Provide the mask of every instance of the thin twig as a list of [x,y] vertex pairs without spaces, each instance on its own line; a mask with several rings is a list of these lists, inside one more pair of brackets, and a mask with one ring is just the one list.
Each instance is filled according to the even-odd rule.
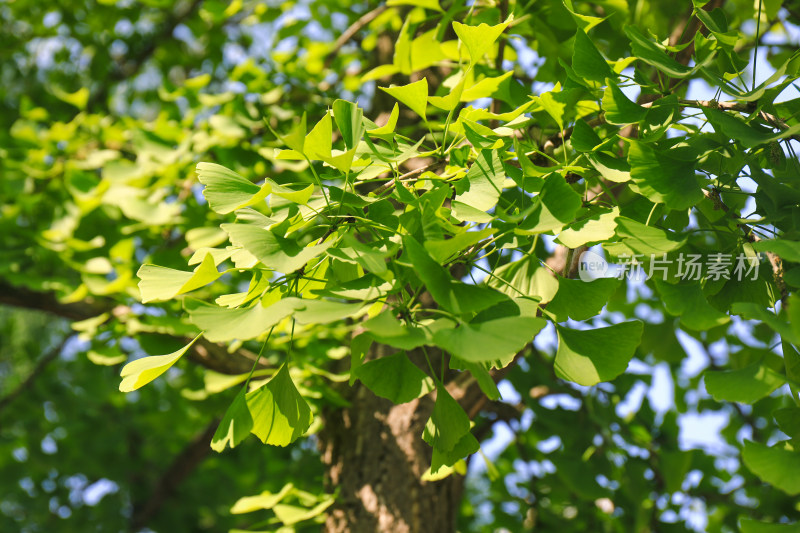
[[[784,308],[788,304],[789,291],[784,279],[784,270],[781,257],[773,252],[766,252],[766,255],[771,265],[773,273],[773,277],[780,294],[780,300]],[[719,191],[715,189],[711,190],[703,189],[703,194],[714,203],[714,209],[719,209],[732,216],[736,215],[721,199]],[[753,243],[762,240],[747,224],[737,222],[737,226],[744,232],[744,236],[747,241]]]
[[332,50],[326,57],[324,64],[325,69],[329,68],[342,47],[353,38],[355,34],[376,18],[389,7],[386,5],[382,5],[364,14],[351,25],[345,31],[335,42]]
[[39,360],[34,368],[25,380],[18,385],[15,389],[5,396],[0,399],[0,413],[27,389],[31,387],[35,381],[44,371],[46,367],[60,355],[69,337],[68,335],[50,351]]

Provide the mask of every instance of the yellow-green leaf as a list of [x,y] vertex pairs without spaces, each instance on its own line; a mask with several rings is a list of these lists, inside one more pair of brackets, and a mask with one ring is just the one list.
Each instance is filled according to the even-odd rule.
[[120,375],[123,379],[119,386],[119,390],[123,392],[130,392],[139,388],[149,383],[161,375],[177,362],[199,338],[200,334],[188,344],[182,348],[170,354],[157,356],[151,356],[138,359],[127,364],[122,370]]

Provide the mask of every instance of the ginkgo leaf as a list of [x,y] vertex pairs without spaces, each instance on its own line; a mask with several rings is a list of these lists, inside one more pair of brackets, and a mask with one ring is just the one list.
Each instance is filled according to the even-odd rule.
[[313,419],[309,406],[297,390],[289,374],[288,368],[285,363],[274,376],[264,385],[246,394],[246,402],[253,419],[253,427],[251,431],[265,444],[280,446],[286,446],[300,437],[308,430]]
[[351,102],[339,99],[334,102],[333,107],[333,112],[336,123],[347,148],[351,149],[356,147],[360,141],[364,131],[363,110],[355,104]]
[[154,265],[142,265],[137,274],[140,279],[139,286],[142,302],[160,301],[172,299],[176,296],[192,291],[218,279],[221,274],[217,271],[213,254],[207,254],[203,260],[192,273]]
[[451,450],[445,450],[441,447],[433,446],[433,448],[430,471],[435,474],[441,469],[452,466],[471,454],[478,452],[480,448],[480,444],[471,432],[468,432],[459,439]]
[[544,180],[544,184],[532,207],[519,227],[527,233],[531,234],[553,232],[557,232],[574,220],[576,212],[580,209],[582,203],[581,196],[560,176],[556,174],[551,174]]
[[656,278],[654,281],[666,309],[672,315],[681,317],[681,324],[692,330],[706,330],[729,322],[730,318],[727,314],[720,311],[711,306],[703,293],[701,286],[699,282],[672,284]]
[[479,62],[488,51],[492,48],[499,37],[511,21],[511,16],[508,20],[500,24],[492,26],[482,23],[477,26],[470,26],[454,21],[453,28],[460,40],[466,46],[472,64]]
[[537,317],[519,316],[512,316],[476,323],[468,323],[452,329],[442,329],[436,332],[433,337],[435,343],[445,350],[468,362],[490,362],[498,360],[506,360],[524,348],[546,324],[545,320]]
[[454,216],[462,220],[470,220],[470,217],[466,216],[459,210],[459,206],[464,205],[485,212],[495,206],[501,194],[505,177],[505,172],[497,150],[487,150],[482,151],[467,173],[465,177],[456,184],[457,195],[453,203],[454,209]]
[[605,120],[611,124],[620,125],[630,124],[638,122],[644,118],[647,113],[647,109],[629,100],[621,90],[613,83],[609,83],[604,92],[602,103],[602,107],[605,111]]
[[765,252],[772,252],[780,256],[783,260],[800,263],[800,242],[780,238],[776,239],[761,240],[753,243],[753,247],[756,251]]
[[259,336],[265,333],[273,326],[303,306],[302,300],[295,298],[286,298],[265,307],[260,301],[248,308],[237,308],[231,309],[210,304],[196,300],[185,300],[185,306],[189,314],[189,320],[199,328],[204,330],[204,335],[209,341],[218,342],[233,340],[248,340]]
[[744,368],[724,371],[707,371],[704,375],[705,386],[708,392],[718,401],[724,400],[748,403],[752,403],[768,395],[785,383],[785,378],[781,375],[768,367],[755,363]]
[[403,5],[409,5],[421,7],[437,11],[443,11],[440,5],[438,0],[388,0],[386,5],[390,6]]
[[669,75],[676,78],[682,78],[692,73],[693,69],[678,62],[663,51],[657,44],[645,37],[637,27],[632,25],[625,25],[624,30],[631,42],[631,48],[633,53],[636,57]]
[[309,520],[320,515],[337,500],[332,496],[326,496],[321,502],[310,508],[280,503],[275,505],[273,509],[277,519],[282,523],[288,526],[304,521]]
[[226,446],[233,448],[243,441],[250,433],[253,426],[253,421],[247,406],[245,399],[246,390],[243,388],[237,395],[227,410],[214,434],[210,445],[212,449],[218,452],[222,452]]
[[762,480],[791,495],[800,494],[800,454],[795,450],[789,450],[784,448],[781,442],[769,447],[763,444],[751,441],[746,441],[742,453],[742,459],[747,468]]
[[681,157],[676,156],[676,150],[657,150],[651,144],[630,140],[628,159],[631,169],[632,189],[648,198],[654,203],[663,203],[672,209],[686,209],[700,202],[703,198],[702,189],[695,175],[696,155]]
[[556,376],[586,386],[594,385],[602,381],[611,381],[625,371],[637,347],[640,343],[644,325],[639,321],[631,321],[600,328],[585,330],[579,330],[557,327],[559,344],[554,364]]
[[182,348],[170,354],[165,355],[144,357],[131,362],[124,366],[120,374],[123,379],[119,386],[120,392],[130,392],[139,388],[149,383],[164,373],[178,361],[199,338],[200,334],[188,344]]
[[616,234],[628,248],[637,253],[646,254],[660,254],[678,249],[684,245],[687,240],[684,236],[655,227],[646,225],[624,216],[620,216],[615,219],[617,226],[615,230]]
[[379,358],[365,363],[358,368],[355,375],[364,385],[377,395],[388,399],[397,404],[405,403],[424,395],[433,390],[434,386],[433,380],[409,360],[407,355],[402,351],[392,355]]
[[580,321],[586,320],[599,314],[621,282],[613,278],[602,278],[587,282],[585,281],[558,277],[558,290],[545,309],[545,313],[550,314],[559,322],[565,321],[569,318]]
[[239,498],[230,510],[231,514],[242,514],[267,509],[271,509],[294,490],[294,484],[288,483],[277,493],[273,493],[269,491],[264,491],[258,495]]
[[590,152],[603,142],[602,141],[595,131],[583,120],[577,120],[574,124],[570,141],[574,149],[581,152]]
[[211,208],[217,213],[224,214],[255,204],[263,200],[272,191],[269,181],[262,186],[256,185],[235,172],[215,163],[201,162],[196,167],[199,181],[205,186],[203,193]]
[[572,67],[576,74],[584,78],[599,82],[603,82],[608,78],[613,78],[614,74],[594,44],[583,29],[578,29],[575,36],[575,41],[573,50]]
[[384,135],[393,133],[396,126],[399,115],[399,105],[395,103],[386,124],[383,126],[367,130],[368,134],[377,136],[378,135]]
[[402,103],[406,105],[426,121],[426,113],[428,94],[428,85],[426,77],[422,79],[404,86],[392,86],[387,88],[381,87],[381,89],[389,94]]
[[505,295],[488,287],[469,285],[452,279],[446,269],[433,260],[422,245],[420,245],[412,236],[406,236],[403,240],[405,251],[416,270],[420,280],[424,283],[434,299],[443,307],[455,313],[477,312],[507,299]]
[[310,159],[315,160],[323,160],[331,157],[332,147],[332,121],[330,112],[326,112],[320,120],[305,137],[303,154]]
[[616,226],[616,217],[619,216],[619,208],[615,207],[608,211],[595,213],[584,219],[577,221],[562,231],[558,236],[557,241],[571,249],[575,249],[580,246],[605,241],[612,238],[614,234]]
[[333,244],[332,240],[316,245],[308,246],[301,246],[294,240],[280,236],[267,229],[248,224],[222,224],[221,228],[227,233],[232,244],[240,246],[249,252],[267,267],[285,274],[293,272],[301,268],[311,260],[320,255]]
[[447,452],[453,450],[462,438],[470,432],[470,419],[466,412],[441,384],[436,384],[437,396],[432,413],[425,427],[423,434],[423,440],[437,449]]
[[413,327],[403,324],[389,312],[384,312],[362,323],[368,334],[368,336],[383,344],[402,349],[409,350],[426,344],[427,340],[424,330],[420,328]]

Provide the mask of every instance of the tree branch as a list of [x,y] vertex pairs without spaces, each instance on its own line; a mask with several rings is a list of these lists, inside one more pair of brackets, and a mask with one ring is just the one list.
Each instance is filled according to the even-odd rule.
[[[782,260],[779,255],[772,252],[766,252],[767,257],[771,265],[773,273],[773,277],[780,294],[780,300],[784,308],[788,304],[789,291],[784,279],[784,272]],[[721,199],[719,191],[716,189],[711,190],[703,189],[703,194],[714,203],[714,209],[719,209],[732,216],[736,215]],[[737,222],[737,226],[743,230],[745,239],[749,242],[753,243],[761,240],[751,227],[746,224]]]
[[110,89],[112,85],[135,76],[146,62],[153,56],[158,47],[174,40],[173,33],[176,27],[189,17],[201,4],[203,0],[194,0],[182,13],[171,12],[166,18],[159,31],[149,39],[147,43],[137,54],[133,59],[124,66],[118,66],[114,69],[106,82],[99,87],[98,91],[93,94],[88,105],[88,109],[92,109],[99,102],[107,98]]
[[146,525],[155,517],[162,507],[177,490],[179,485],[200,465],[210,452],[210,443],[219,423],[219,418],[211,421],[205,429],[191,441],[185,447],[173,460],[169,467],[159,478],[154,485],[149,497],[145,502],[134,505],[134,510],[131,520],[131,531],[137,531]]
[[22,382],[12,391],[0,399],[0,413],[19,396],[27,389],[31,387],[35,381],[44,371],[48,364],[55,360],[61,353],[69,337],[68,335],[50,351],[41,358],[26,379]]
[[[25,287],[16,286],[0,280],[0,305],[4,305],[46,312],[73,321],[80,321],[95,317],[105,313],[114,313],[120,321],[124,321],[128,311],[126,306],[115,306],[114,302],[89,299],[80,302],[68,303],[59,302],[55,293],[34,291]],[[189,354],[189,358],[194,362],[216,372],[227,374],[240,374],[249,372],[256,358],[255,354],[244,348],[230,354],[224,346],[210,342],[203,338],[196,342]],[[190,338],[178,337],[188,343]],[[265,362],[260,365],[266,367]]]
[[343,46],[353,38],[355,34],[376,18],[389,7],[386,5],[381,5],[363,15],[352,24],[345,31],[335,42],[331,51],[327,55],[324,64],[324,69],[329,69],[335,58]]

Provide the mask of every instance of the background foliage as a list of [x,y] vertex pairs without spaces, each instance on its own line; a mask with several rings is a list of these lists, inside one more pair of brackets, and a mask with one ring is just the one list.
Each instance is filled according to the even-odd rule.
[[[436,405],[425,439],[433,448],[433,475],[462,474],[471,453],[459,525],[462,530],[681,531],[790,531],[798,516],[798,370],[798,191],[798,2],[474,2],[400,1],[378,6],[357,2],[152,2],[3,2],[0,108],[0,329],[0,530],[120,530],[315,529],[337,494],[325,487],[316,443],[327,412],[349,404],[342,391],[357,379],[376,394],[401,404],[436,389]],[[755,280],[685,279],[580,281],[575,257],[596,244],[610,261],[628,254],[764,254]],[[471,377],[479,383],[486,399],[468,414],[449,395]],[[275,405],[283,423],[264,424]]]

